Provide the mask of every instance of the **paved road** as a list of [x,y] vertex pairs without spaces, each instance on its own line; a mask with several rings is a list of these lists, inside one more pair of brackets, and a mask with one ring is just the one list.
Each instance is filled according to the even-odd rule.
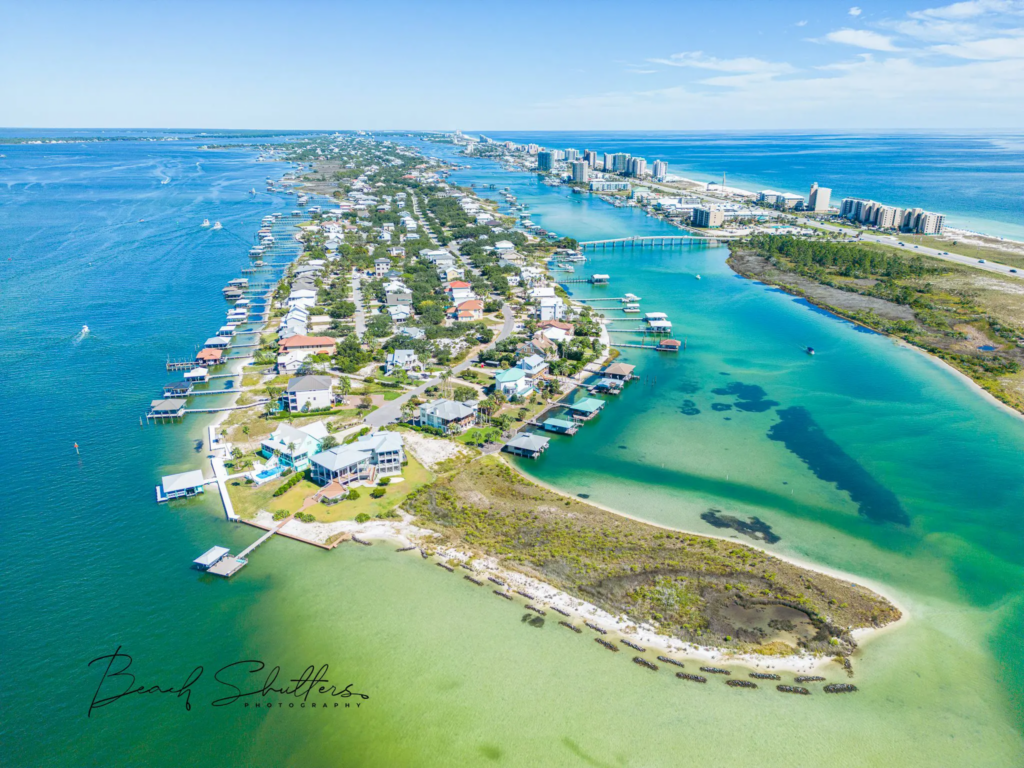
[[353,275],[351,283],[352,300],[356,307],[356,311],[354,316],[355,326],[355,332],[358,338],[362,338],[366,330],[365,313],[363,306],[359,275]]
[[[950,252],[943,252],[923,245],[915,246],[909,242],[902,249],[911,254],[920,254],[947,261],[961,264],[979,269],[1024,279],[1024,272],[1016,271],[1015,267],[987,260],[983,264],[977,259]],[[898,247],[899,237],[895,235],[887,235],[875,234],[861,231],[859,241],[873,242]],[[853,233],[848,229],[834,225],[797,217],[797,222],[810,227],[848,235],[852,237]]]
[[[364,423],[374,429],[400,419],[403,405],[413,397],[423,394],[427,388],[441,384],[441,378],[433,378],[423,383],[414,389],[406,392],[398,398],[387,402],[382,406],[365,417]],[[514,325],[514,315],[509,304],[504,304],[502,308],[502,314],[504,318],[503,326],[495,338],[494,343],[501,341],[511,335]],[[453,373],[457,375],[472,365],[477,353],[475,351],[470,353],[464,361],[453,368]]]

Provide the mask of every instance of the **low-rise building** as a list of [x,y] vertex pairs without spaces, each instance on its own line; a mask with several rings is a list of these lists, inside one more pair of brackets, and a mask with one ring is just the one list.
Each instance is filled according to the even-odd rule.
[[403,440],[400,433],[382,431],[360,437],[355,443],[337,446],[316,454],[310,458],[311,475],[314,482],[325,486],[333,483],[344,486],[357,482],[371,482],[378,477],[400,475],[405,458]]
[[420,406],[419,421],[421,425],[436,428],[448,433],[458,433],[471,426],[476,422],[478,406],[473,401],[460,402],[443,399],[439,399]]
[[320,421],[298,428],[286,423],[279,425],[272,434],[261,442],[261,452],[264,457],[272,460],[276,457],[278,464],[298,470],[302,470],[309,466],[309,458],[320,451],[320,445],[328,433],[325,422]]
[[521,398],[530,394],[533,390],[533,384],[531,378],[523,368],[516,367],[498,372],[495,376],[495,391],[500,392],[510,399],[515,398]]
[[405,370],[407,372],[414,370],[422,370],[423,366],[419,360],[415,351],[408,349],[398,349],[389,354],[386,360],[385,369],[386,375],[390,375],[397,369]]
[[329,409],[333,403],[333,380],[328,376],[322,376],[309,375],[290,379],[286,388],[286,398],[289,412],[296,412],[325,409]]
[[483,310],[484,306],[483,302],[477,299],[471,299],[460,303],[448,310],[449,317],[458,321],[474,321],[483,319]]

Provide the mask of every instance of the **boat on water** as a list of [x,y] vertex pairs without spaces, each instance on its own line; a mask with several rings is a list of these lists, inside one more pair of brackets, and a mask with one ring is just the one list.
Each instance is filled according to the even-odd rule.
[[81,330],[81,334],[84,335],[88,334],[90,332],[89,329],[88,325],[83,325]]
[[213,224],[213,225],[212,229],[217,230],[222,229],[222,224],[218,221]]
[[205,228],[210,226],[210,222],[209,219],[204,219],[201,226]]
[[808,355],[813,356],[815,353],[814,347],[808,346],[805,351]]
[[253,196],[257,193],[256,192],[255,188],[251,188],[249,194]]
[[701,280],[701,275],[699,274],[698,273],[695,277],[696,280]]

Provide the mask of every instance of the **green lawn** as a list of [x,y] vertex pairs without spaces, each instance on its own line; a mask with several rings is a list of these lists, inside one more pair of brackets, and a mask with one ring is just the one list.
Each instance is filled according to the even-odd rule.
[[498,442],[501,438],[501,434],[500,430],[494,427],[480,428],[482,427],[474,427],[460,434],[457,438],[458,441],[467,445],[474,445],[485,442]]
[[261,508],[271,513],[281,510],[285,510],[292,514],[300,508],[305,498],[317,491],[319,486],[307,480],[301,481],[284,494],[278,497],[273,496],[274,491],[290,478],[285,478],[266,483],[257,488],[241,479],[228,481],[228,489],[230,498],[237,514],[246,519],[253,519]]
[[[412,457],[408,455],[408,464],[403,470],[404,481],[400,483],[393,482],[385,488],[385,495],[378,500],[371,497],[369,488],[358,488],[360,498],[354,501],[343,501],[330,506],[319,504],[307,509],[307,513],[313,514],[318,521],[327,522],[342,520],[351,520],[361,513],[365,513],[373,517],[398,505],[411,493],[433,481],[434,477],[430,472]],[[290,494],[285,494],[282,498],[286,498]]]

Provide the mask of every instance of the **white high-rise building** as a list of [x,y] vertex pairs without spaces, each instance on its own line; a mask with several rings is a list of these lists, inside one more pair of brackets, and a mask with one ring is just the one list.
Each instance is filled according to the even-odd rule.
[[598,166],[598,156],[596,151],[590,150],[584,150],[584,159],[588,164],[591,169],[596,169]]
[[609,153],[603,153],[603,170],[607,172],[612,172],[614,169],[614,155]]
[[657,181],[664,181],[667,175],[667,162],[662,160],[656,160],[653,164],[653,178]]
[[938,234],[942,232],[944,225],[944,215],[925,211],[919,215],[917,223],[917,232],[921,234]]
[[814,182],[811,187],[808,202],[808,210],[818,212],[825,212],[829,210],[831,190],[830,188],[819,187],[818,183]]
[[629,174],[640,179],[647,174],[646,161],[644,158],[635,157],[637,158],[631,158],[629,162]]
[[589,182],[589,166],[586,162],[577,160],[571,163],[572,181],[575,182]]
[[580,153],[575,149],[565,149],[565,160],[570,163],[575,161],[579,159]]

